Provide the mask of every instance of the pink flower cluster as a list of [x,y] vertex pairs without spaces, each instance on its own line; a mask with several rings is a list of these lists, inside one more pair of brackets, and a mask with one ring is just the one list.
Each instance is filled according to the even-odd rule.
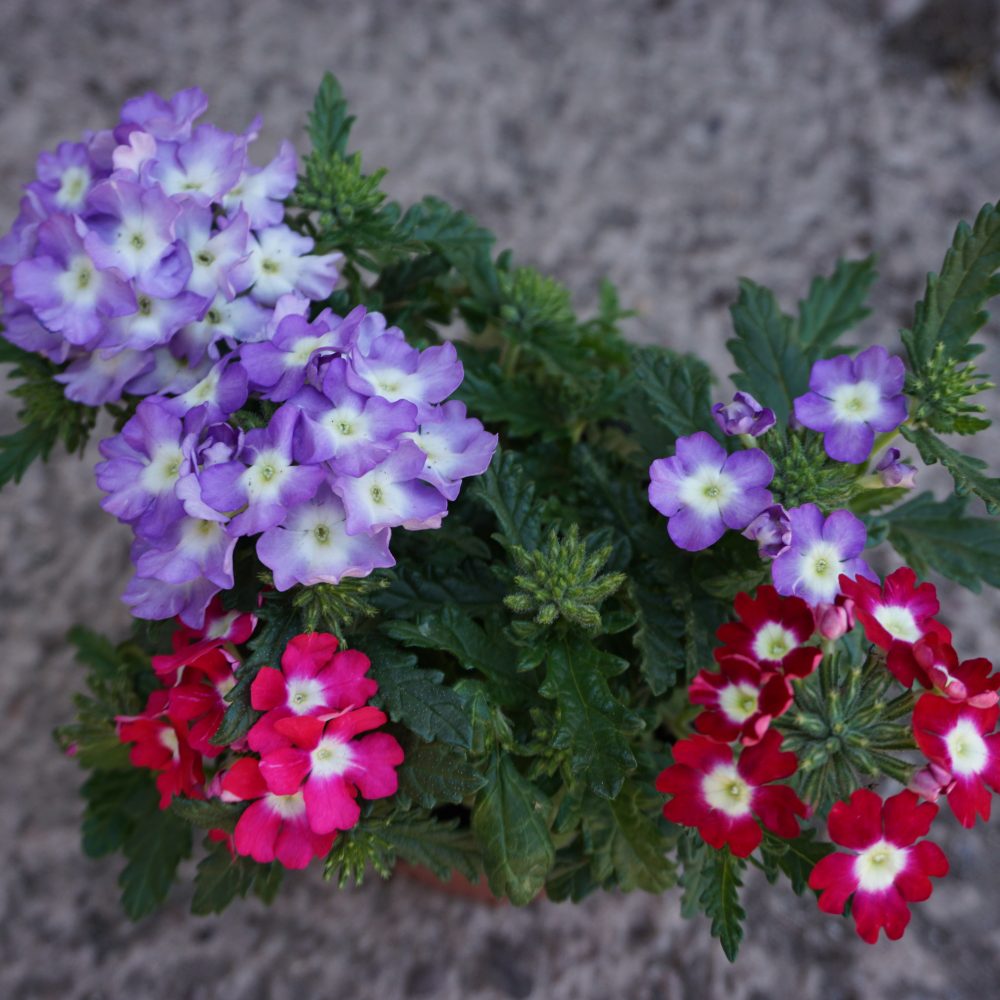
[[703,709],[693,723],[697,734],[674,745],[674,764],[661,773],[656,787],[670,797],[663,814],[670,821],[697,828],[703,839],[717,850],[727,847],[738,857],[747,857],[762,843],[761,825],[782,838],[799,835],[798,819],[811,811],[782,781],[797,772],[796,755],[781,749],[782,737],[771,725],[794,704],[796,682],[808,676],[822,659],[823,651],[809,642],[816,635],[829,644],[859,624],[895,679],[906,689],[917,683],[928,690],[916,702],[912,720],[914,740],[927,759],[904,791],[884,800],[864,787],[831,808],[828,821],[829,840],[850,852],[833,852],[815,866],[809,881],[824,912],[841,914],[849,900],[859,936],[874,943],[883,928],[890,939],[900,938],[910,918],[908,903],[929,898],[932,878],[946,875],[949,865],[940,847],[924,839],[938,810],[936,803],[942,795],[965,828],[991,816],[991,791],[1000,791],[999,677],[985,658],[959,662],[950,631],[934,618],[940,608],[935,588],[904,566],[878,584],[864,576],[840,576],[836,602],[811,608],[798,597],[781,597],[772,587],[760,587],[755,598],[740,593],[735,602],[736,620],[718,630],[717,670],[702,670],[689,685],[689,698]]
[[[249,803],[240,815],[231,838],[216,830],[213,839],[226,839],[234,853],[265,863],[277,861],[288,869],[300,869],[329,852],[338,831],[350,830],[360,820],[359,794],[369,800],[392,796],[397,790],[396,768],[403,762],[403,750],[393,736],[375,731],[387,721],[385,714],[367,703],[377,690],[376,681],[365,676],[371,665],[367,656],[357,650],[339,650],[337,637],[323,633],[300,634],[291,640],[282,655],[280,669],[265,665],[257,674],[251,686],[251,705],[263,714],[244,739],[225,748],[211,742],[226,709],[224,696],[236,682],[241,661],[235,647],[248,639],[256,623],[252,615],[225,616],[216,602],[209,610],[205,629],[195,630],[183,626],[174,633],[174,653],[153,658],[153,665],[164,687],[153,692],[142,715],[117,718],[120,741],[132,744],[132,764],[156,771],[161,808],[167,808],[174,796]],[[206,779],[206,764],[214,771]]]

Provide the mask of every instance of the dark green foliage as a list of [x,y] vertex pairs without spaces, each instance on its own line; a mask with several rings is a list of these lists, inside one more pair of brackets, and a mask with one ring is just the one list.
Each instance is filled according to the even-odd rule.
[[858,261],[839,260],[831,277],[814,277],[807,298],[799,302],[798,338],[810,363],[844,350],[837,342],[841,335],[852,328],[870,313],[865,304],[868,293],[877,276],[874,257],[870,256]]
[[472,497],[488,507],[496,517],[500,531],[499,539],[506,548],[519,547],[525,550],[534,550],[540,545],[542,525],[542,507],[535,499],[535,489],[525,473],[518,459],[514,454],[498,450],[489,468],[469,489]]
[[976,592],[980,591],[983,582],[1000,588],[1000,523],[992,519],[969,516],[966,497],[953,496],[938,502],[931,493],[925,492],[889,512],[883,518],[888,524],[888,540],[908,565],[922,578],[934,571]]
[[993,515],[1000,513],[1000,478],[989,477],[985,472],[988,467],[985,461],[958,451],[947,444],[926,428],[917,428],[904,425],[901,430],[904,437],[916,446],[923,461],[929,466],[939,462],[948,470],[954,481],[956,494],[963,496],[973,493],[983,500],[989,513]]
[[485,780],[478,770],[457,747],[442,743],[426,743],[417,739],[404,739],[405,761],[398,771],[399,781],[398,799],[402,802],[409,801],[428,809],[446,803],[457,805],[474,795],[484,785]]
[[684,887],[683,910],[688,917],[703,912],[711,921],[711,933],[718,939],[729,961],[735,961],[743,935],[743,924],[746,914],[740,902],[740,892],[746,861],[736,857],[726,847],[718,851],[708,845],[693,831],[686,831],[679,843],[679,855],[682,865],[681,883]]
[[201,800],[175,797],[169,807],[172,813],[196,827],[207,830],[219,829],[228,832],[232,832],[239,818],[246,808],[246,804],[224,802],[218,799]]
[[741,279],[739,299],[731,308],[736,338],[726,343],[739,369],[732,379],[737,387],[748,392],[775,412],[779,426],[785,425],[791,411],[793,399],[807,391],[810,365],[806,354],[796,335],[794,320],[782,312],[772,292],[748,279]]
[[821,859],[834,851],[834,846],[827,842],[816,840],[815,830],[808,829],[794,839],[784,839],[765,830],[759,852],[761,856],[761,864],[770,882],[775,882],[780,874],[784,874],[788,879],[794,892],[800,896],[808,887],[808,880],[813,868]]
[[208,852],[198,864],[194,881],[194,892],[190,910],[197,915],[206,915],[223,912],[236,898],[244,898],[252,891],[265,902],[271,902],[282,880],[284,869],[277,863],[262,865],[248,858],[232,856],[227,846],[206,841]]

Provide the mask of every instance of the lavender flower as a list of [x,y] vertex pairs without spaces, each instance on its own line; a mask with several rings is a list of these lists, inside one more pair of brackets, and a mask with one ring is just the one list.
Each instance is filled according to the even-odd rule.
[[453,345],[448,342],[422,351],[412,348],[400,336],[382,335],[373,341],[367,353],[354,352],[348,375],[348,384],[354,390],[365,395],[379,395],[391,401],[407,399],[422,407],[445,400],[458,386],[463,379],[463,369]]
[[774,412],[770,408],[765,408],[749,393],[739,391],[735,393],[733,402],[729,404],[715,403],[712,408],[712,414],[721,430],[728,435],[749,435],[755,437],[759,436],[774,426],[776,419]]
[[886,487],[899,487],[909,489],[915,485],[916,470],[911,466],[900,461],[901,453],[898,449],[893,447],[887,450],[875,468],[876,472],[880,474],[881,483]]
[[765,508],[772,504],[772,494],[765,488],[773,479],[773,467],[769,458],[759,449],[752,449],[728,455],[723,447],[705,431],[677,439],[675,456],[655,460],[650,467],[649,499],[654,508],[668,518],[668,534],[678,547],[691,551],[703,549],[715,543],[729,527],[741,531]]
[[868,458],[877,434],[895,430],[907,417],[906,401],[902,393],[905,373],[902,359],[891,357],[882,346],[873,346],[852,358],[846,355],[816,362],[811,371],[809,385],[812,391],[794,400],[795,417],[803,426],[824,433],[824,446],[828,455],[836,461],[859,463]]
[[746,537],[757,542],[759,553],[762,558],[775,559],[789,548],[792,537],[791,523],[788,513],[782,505],[776,504],[765,509],[753,519],[742,533]]
[[867,539],[865,526],[856,516],[845,510],[836,510],[825,519],[816,504],[805,504],[788,512],[792,528],[791,546],[773,561],[772,570],[774,584],[779,594],[799,596],[812,605],[833,604],[839,593],[839,578],[842,573],[853,578],[860,575],[877,581],[878,577],[860,556]]

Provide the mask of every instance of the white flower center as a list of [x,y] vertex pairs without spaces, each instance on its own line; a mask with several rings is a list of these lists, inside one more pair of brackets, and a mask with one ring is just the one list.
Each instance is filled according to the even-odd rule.
[[227,613],[217,619],[213,620],[205,633],[205,638],[210,639],[217,639],[226,637],[238,615],[238,612],[234,610]]
[[780,661],[793,649],[798,645],[795,634],[777,622],[767,622],[757,633],[754,639],[753,646],[754,655],[761,660]]
[[893,885],[896,878],[907,866],[908,849],[899,847],[884,840],[880,840],[857,856],[855,860],[855,874],[858,880],[860,891],[875,893],[881,892]]
[[881,407],[881,392],[878,384],[871,381],[862,381],[855,384],[844,384],[836,387],[831,397],[835,417],[838,421],[848,423],[864,423],[877,415]]
[[918,626],[912,613],[907,607],[899,605],[881,605],[874,611],[874,617],[883,628],[889,633],[892,638],[912,643],[917,641],[923,634]]
[[59,207],[72,209],[78,207],[81,203],[91,180],[90,170],[83,166],[70,166],[63,172],[59,189],[55,196],[55,200]]
[[979,774],[989,761],[989,750],[981,734],[969,719],[960,719],[945,739],[953,772],[958,775]]
[[324,705],[324,694],[322,686],[316,678],[300,678],[289,681],[287,705],[293,713],[299,715],[306,715],[313,709]]
[[299,340],[292,351],[288,354],[285,360],[286,368],[293,368],[302,367],[306,365],[315,351],[324,346],[323,338],[318,336],[306,336]]
[[735,818],[750,814],[750,804],[753,793],[751,786],[740,776],[735,766],[730,764],[721,764],[703,778],[702,791],[709,806]]
[[719,695],[719,705],[722,712],[729,718],[738,723],[743,723],[758,710],[758,689],[746,682],[741,682],[722,689]]
[[736,490],[732,477],[717,468],[706,465],[700,467],[682,481],[679,491],[679,498],[683,504],[703,516],[717,516],[720,512],[728,504]]
[[142,485],[151,493],[158,494],[172,490],[178,478],[184,459],[181,449],[175,445],[168,445],[156,450],[150,462],[143,471],[141,478]]
[[301,791],[289,795],[277,795],[270,793],[266,796],[267,806],[284,819],[293,819],[301,815],[305,810],[304,797]]
[[291,463],[279,451],[268,451],[260,453],[244,475],[244,480],[250,499],[273,496],[279,492],[282,480]]
[[311,757],[313,775],[320,778],[343,774],[353,763],[353,752],[348,744],[340,741],[333,737],[325,737],[312,752]]
[[799,566],[799,579],[804,583],[810,599],[827,603],[832,603],[838,592],[838,578],[841,571],[841,556],[835,545],[824,541],[819,541],[801,555]]
[[175,731],[171,726],[167,726],[160,730],[159,737],[160,743],[169,750],[174,760],[179,759],[179,742]]
[[85,255],[78,255],[71,260],[67,269],[57,280],[57,287],[64,300],[84,308],[91,307],[96,303],[99,291],[99,281],[92,261]]

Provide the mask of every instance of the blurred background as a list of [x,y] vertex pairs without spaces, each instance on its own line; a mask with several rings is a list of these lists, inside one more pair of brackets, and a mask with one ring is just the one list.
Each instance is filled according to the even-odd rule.
[[[840,257],[877,252],[882,275],[862,337],[890,342],[909,321],[927,271],[938,268],[956,222],[1000,194],[1000,22],[994,0],[479,0],[235,0],[114,3],[109,0],[5,0],[0,6],[0,230],[7,229],[40,150],[112,123],[127,96],[200,85],[212,100],[208,119],[233,130],[264,117],[259,163],[288,135],[303,149],[306,109],[325,69],[338,74],[357,117],[353,143],[370,167],[389,167],[388,189],[404,203],[432,192],[474,214],[522,259],[566,281],[582,308],[594,302],[603,275],[619,283],[624,304],[639,310],[629,335],[703,354],[725,375],[728,311],[740,274],[772,286],[788,308]],[[738,965],[730,967],[704,924],[680,919],[677,894],[594,897],[582,904],[491,908],[442,895],[401,878],[339,892],[314,870],[289,880],[274,907],[240,903],[215,920],[191,917],[184,889],[156,916],[131,926],[115,897],[119,861],[90,862],[78,849],[79,774],[50,741],[51,728],[66,720],[79,677],[63,638],[74,621],[122,634],[128,619],[117,599],[128,573],[128,533],[98,508],[92,449],[83,462],[61,456],[0,495],[0,996],[14,998],[420,998],[733,998],[990,998],[1000,975],[1000,836],[990,827],[964,833],[946,822],[940,837],[954,867],[898,945],[865,946],[848,923],[820,915],[814,903],[750,878],[747,935]],[[1000,637],[995,592],[978,597],[949,590],[943,611],[964,656],[992,654]],[[1,399],[0,432],[13,428],[15,406]],[[999,373],[996,350],[984,367]]]

